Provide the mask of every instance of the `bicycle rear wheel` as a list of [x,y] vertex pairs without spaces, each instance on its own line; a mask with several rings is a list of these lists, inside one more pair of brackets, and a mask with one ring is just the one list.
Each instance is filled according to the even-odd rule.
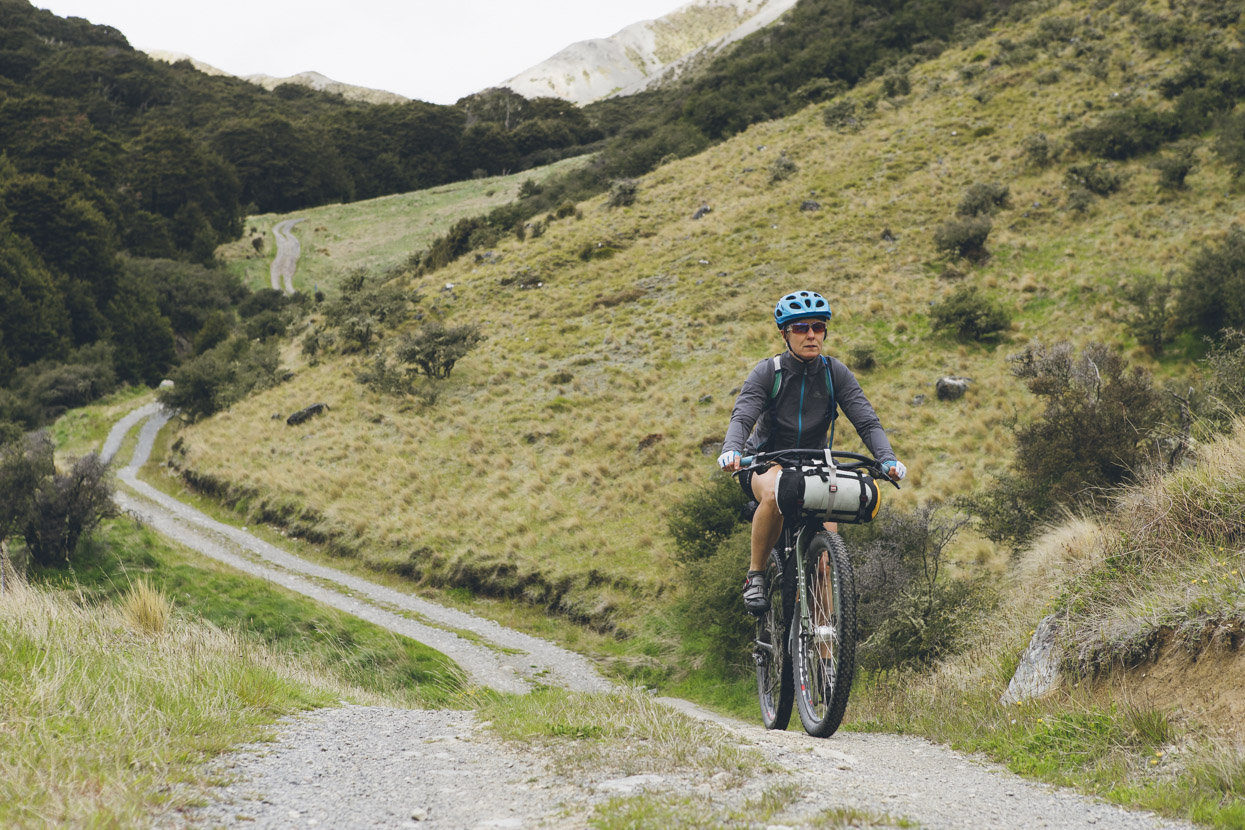
[[769,611],[757,619],[753,654],[756,665],[757,685],[763,725],[768,729],[786,729],[790,719],[794,697],[794,686],[787,632],[792,614],[795,590],[794,566],[783,568],[777,551],[771,551],[766,572],[767,595],[770,603]]
[[802,723],[808,734],[817,737],[829,737],[837,730],[845,713],[855,668],[856,621],[854,576],[845,545],[838,534],[823,531],[816,533],[805,554],[806,593],[799,600],[809,605],[807,616],[798,608],[791,622],[790,649],[792,653],[796,698]]

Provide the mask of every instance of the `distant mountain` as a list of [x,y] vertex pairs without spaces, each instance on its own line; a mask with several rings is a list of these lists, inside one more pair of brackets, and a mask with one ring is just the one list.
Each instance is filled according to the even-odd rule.
[[632,24],[610,37],[574,43],[543,62],[499,84],[529,98],[554,96],[582,105],[611,96],[631,94],[678,77],[698,58],[710,56],[722,47],[775,22],[781,15],[796,4],[796,0],[695,0],[662,17]]
[[[264,74],[255,74],[239,77],[271,91],[282,84],[294,84],[310,88],[317,91],[340,95],[347,99],[376,104],[400,104],[411,100],[396,93],[348,84],[333,80],[317,72],[309,71],[286,77],[276,77]],[[187,60],[199,71],[212,75],[228,75],[232,74],[183,53],[156,50],[146,53],[152,58],[170,63]]]

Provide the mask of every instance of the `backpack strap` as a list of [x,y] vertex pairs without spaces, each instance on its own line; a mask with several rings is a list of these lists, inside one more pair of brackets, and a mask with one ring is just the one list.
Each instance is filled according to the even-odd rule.
[[780,359],[781,355],[776,355],[772,358],[774,371],[774,377],[770,395],[770,402],[774,401],[777,397],[781,384],[781,366]]

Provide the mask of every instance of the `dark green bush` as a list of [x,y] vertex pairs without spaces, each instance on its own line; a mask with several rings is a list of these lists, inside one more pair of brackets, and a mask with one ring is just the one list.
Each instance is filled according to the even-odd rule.
[[951,579],[945,572],[946,549],[968,519],[945,515],[945,509],[929,506],[907,513],[885,508],[875,523],[876,534],[870,544],[852,547],[858,596],[857,621],[861,641],[857,654],[862,666],[883,671],[902,667],[923,666],[961,651],[966,643],[966,636],[991,601],[980,582]]
[[[726,473],[715,473],[708,482],[672,507],[667,518],[667,528],[675,543],[677,559],[685,564],[707,559],[743,522],[742,512],[747,500],[736,480]],[[744,566],[747,560],[741,560]]]
[[4,544],[23,529],[31,513],[36,492],[40,484],[55,474],[54,453],[55,447],[49,435],[44,431],[7,436],[14,439],[0,444],[0,546]]
[[1079,214],[1083,214],[1088,212],[1094,200],[1094,195],[1087,188],[1077,186],[1069,190],[1066,200],[1066,207],[1070,210]]
[[1030,539],[1040,523],[1054,518],[1061,506],[1080,508],[1093,506],[1096,496],[1132,480],[1148,460],[1149,442],[1163,418],[1163,402],[1148,373],[1127,363],[1119,354],[1100,344],[1089,344],[1078,356],[1070,344],[1060,343],[1050,347],[1035,342],[1011,358],[1013,375],[1043,402],[1043,411],[1034,421],[1016,429],[1016,454],[1006,475],[1000,476],[991,490],[972,499],[970,508],[980,519],[983,532],[993,540],[1018,546]]
[[538,195],[542,193],[543,189],[534,179],[528,178],[523,181],[518,191],[518,199],[527,199]]
[[1215,143],[1215,152],[1232,170],[1234,176],[1238,181],[1245,178],[1245,112],[1241,112],[1224,120],[1221,127]]
[[988,217],[976,216],[952,220],[941,225],[935,231],[934,241],[936,249],[973,260],[981,260],[987,256],[985,243],[992,228],[992,223]]
[[1002,208],[1008,207],[1010,203],[1010,190],[1008,185],[997,183],[983,183],[979,182],[970,186],[957,208],[957,215],[964,216],[990,215]]
[[413,367],[418,372],[429,378],[440,379],[448,378],[457,362],[479,344],[484,339],[477,325],[471,324],[447,326],[439,322],[433,322],[424,325],[413,334],[400,338],[394,350],[398,361]]
[[113,490],[108,467],[95,452],[74,461],[70,470],[64,473],[55,473],[41,481],[36,488],[23,529],[27,549],[34,563],[43,566],[63,565],[69,562],[80,540],[95,530],[103,519],[116,514],[117,509],[113,497]]
[[827,127],[841,132],[858,130],[862,124],[862,120],[858,113],[857,103],[853,100],[839,99],[833,101],[827,105],[823,112],[823,121]]
[[1027,136],[1022,142],[1022,148],[1029,163],[1037,167],[1046,167],[1052,159],[1052,150],[1051,143],[1045,134],[1038,133]]
[[1225,329],[1208,354],[1206,360],[1205,404],[1202,408],[1203,419],[1217,431],[1226,431],[1231,429],[1234,418],[1245,417],[1245,331],[1237,329]]
[[1149,275],[1140,275],[1130,280],[1122,292],[1123,298],[1133,306],[1133,312],[1126,318],[1126,325],[1130,333],[1157,357],[1163,353],[1165,343],[1171,339],[1174,319],[1174,305],[1171,301],[1173,292],[1172,281]]
[[1177,150],[1168,155],[1162,156],[1155,161],[1153,166],[1159,173],[1159,184],[1166,189],[1175,190],[1186,189],[1186,176],[1196,168],[1192,147],[1185,147]]
[[931,326],[934,331],[950,332],[963,339],[980,340],[986,339],[1008,329],[1011,323],[1010,314],[999,301],[980,292],[977,286],[961,285],[955,289],[949,297],[931,307],[930,314]]
[[574,202],[567,200],[558,205],[555,215],[558,219],[566,218],[572,216],[576,213],[576,206]]
[[774,184],[789,178],[797,172],[798,168],[794,161],[789,158],[783,150],[779,155],[769,166],[768,170],[769,176],[769,183]]
[[710,667],[728,676],[737,678],[755,668],[750,653],[755,633],[754,619],[744,611],[740,596],[740,589],[748,567],[750,527],[737,524],[700,558],[685,560],[681,570],[682,596],[676,606],[685,650]]
[[208,416],[227,408],[254,391],[270,387],[277,383],[278,353],[275,341],[265,344],[254,343],[243,337],[235,337],[185,362],[171,373],[172,387],[159,390],[157,397],[164,406],[180,411],[183,417],[191,421]]
[[1073,147],[1079,150],[1105,159],[1124,160],[1156,150],[1165,143],[1179,137],[1177,118],[1173,113],[1154,111],[1144,106],[1136,105],[1123,110],[1115,111],[1104,115],[1096,125],[1071,132],[1068,138]]
[[1070,165],[1065,174],[1065,179],[1071,187],[1082,187],[1094,194],[1101,196],[1106,196],[1118,191],[1125,181],[1125,176],[1109,163],[1094,161],[1086,164]]
[[613,208],[629,206],[634,204],[638,191],[638,182],[634,179],[615,179],[611,184],[607,201],[607,206]]
[[1183,325],[1196,327],[1207,333],[1215,333],[1225,328],[1245,328],[1245,232],[1238,228],[1231,228],[1219,246],[1203,244],[1190,263],[1178,276],[1177,317]]
[[900,70],[892,70],[883,75],[882,82],[882,87],[883,95],[888,98],[908,95],[911,91],[911,83],[907,72]]

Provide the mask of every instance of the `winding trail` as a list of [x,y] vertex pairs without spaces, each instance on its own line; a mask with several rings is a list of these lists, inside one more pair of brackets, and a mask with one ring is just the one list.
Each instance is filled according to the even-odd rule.
[[271,290],[283,290],[287,294],[294,294],[293,280],[301,250],[301,244],[292,232],[294,226],[306,220],[305,219],[284,220],[273,227],[274,236],[276,240],[277,250],[270,269]]
[[[911,820],[926,828],[1034,828],[1114,830],[1191,827],[1022,779],[1000,767],[913,737],[841,732],[826,742],[795,732],[769,732],[756,725],[712,714],[684,700],[661,698],[662,703],[727,730],[731,740],[760,753],[768,764],[744,780],[722,773],[708,778],[692,769],[633,776],[607,762],[568,775],[547,757],[500,741],[468,712],[411,710],[354,706],[321,710],[287,721],[277,742],[244,749],[219,760],[210,775],[232,781],[208,792],[205,806],[156,818],[159,827],[408,827],[469,828],[584,827],[593,809],[612,798],[646,793],[696,799],[744,814],[769,791],[794,784],[801,794],[781,813],[782,827],[814,821],[827,810],[858,810],[869,816]],[[139,481],[137,475],[169,414],[151,403],[117,421],[101,453],[111,461],[130,430],[143,423],[133,457],[119,473],[118,505],[161,533],[204,554],[429,645],[455,660],[473,682],[503,692],[524,692],[538,682],[590,693],[614,689],[583,656],[467,613],[444,607],[302,559],[242,530],[221,523]]]

